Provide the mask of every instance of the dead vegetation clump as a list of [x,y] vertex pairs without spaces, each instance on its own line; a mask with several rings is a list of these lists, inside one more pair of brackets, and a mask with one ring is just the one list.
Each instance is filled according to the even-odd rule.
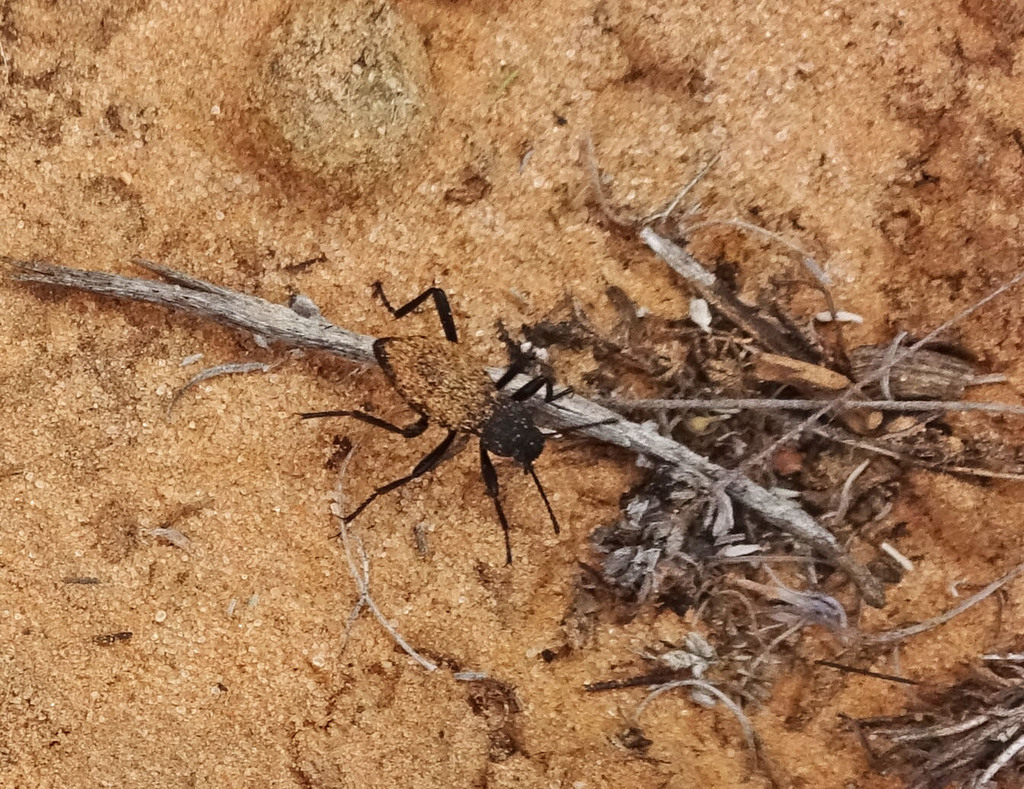
[[999,655],[986,655],[974,664],[961,670],[962,677],[951,685],[925,691],[906,714],[851,721],[877,770],[899,774],[911,789],[941,789],[951,786],[975,789],[996,785],[1019,786],[1024,782],[1024,760],[1020,757],[1024,746],[1024,655],[1018,651]]
[[[849,347],[843,324],[861,319],[836,307],[826,275],[810,255],[769,232],[742,221],[711,221],[692,211],[676,219],[673,206],[636,221],[608,203],[591,149],[584,146],[598,211],[613,230],[644,243],[681,276],[690,301],[689,315],[656,316],[617,286],[606,291],[619,320],[609,332],[596,329],[581,307],[568,299],[541,323],[523,327],[524,341],[544,355],[574,354],[580,379],[605,405],[630,418],[645,417],[661,433],[813,515],[847,551],[875,554],[868,565],[876,579],[893,584],[914,565],[892,545],[907,527],[888,518],[906,473],[914,467],[982,477],[1023,478],[1022,452],[989,439],[961,435],[947,415],[953,411],[1024,412],[1018,405],[968,403],[962,399],[969,386],[1002,380],[979,372],[966,351],[939,335],[1022,279],[1021,274],[920,339],[900,333],[888,343]],[[853,602],[836,561],[723,493],[723,485],[700,489],[670,466],[643,462],[650,470],[645,480],[623,500],[619,518],[592,534],[594,563],[585,568],[564,625],[570,649],[584,645],[600,617],[631,618],[647,605],[670,609],[696,626],[685,645],[660,643],[641,653],[644,664],[629,677],[590,683],[591,692],[646,685],[651,691],[628,725],[628,740],[649,744],[637,720],[646,704],[669,689],[686,686],[695,702],[709,706],[726,699],[753,747],[757,741],[740,707],[768,699],[775,677],[793,656],[807,627],[817,627],[845,645],[860,637],[846,615]],[[752,233],[784,244],[803,266],[804,279],[776,276],[751,305],[741,297],[733,261],[718,260],[719,278],[685,250],[694,233]],[[824,310],[811,315],[794,296],[807,286],[821,293]],[[1012,728],[993,712],[991,727],[1005,733]]]

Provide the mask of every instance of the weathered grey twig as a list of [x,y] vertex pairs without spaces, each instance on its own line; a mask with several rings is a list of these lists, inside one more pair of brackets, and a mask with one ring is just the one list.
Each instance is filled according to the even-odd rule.
[[[144,301],[202,315],[210,319],[290,346],[326,351],[358,363],[377,363],[372,352],[373,338],[344,330],[317,317],[306,318],[286,307],[211,284],[148,262],[144,265],[173,284],[6,258],[5,262],[16,279],[54,286],[61,286],[124,299]],[[864,566],[846,552],[835,537],[793,502],[777,496],[745,477],[725,469],[676,442],[643,425],[621,419],[617,414],[578,396],[568,396],[548,405],[536,400],[537,414],[545,424],[559,430],[591,424],[577,434],[612,444],[678,467],[680,476],[691,485],[704,489],[723,486],[729,495],[790,536],[805,543],[846,572],[869,604],[878,607],[885,603],[881,585]],[[495,379],[502,370],[488,370]],[[525,376],[512,386],[525,384]],[[612,424],[594,424],[610,419]]]
[[972,786],[981,789],[988,786],[997,773],[1004,767],[1019,753],[1024,749],[1024,733],[1015,739],[989,766],[983,773],[972,782]]
[[376,363],[372,350],[373,338],[345,330],[324,321],[303,317],[287,307],[212,284],[155,264],[138,261],[143,267],[170,281],[163,282],[71,268],[40,262],[1,258],[13,271],[16,278],[26,281],[66,287],[121,299],[147,302],[193,313],[230,326],[291,346],[328,351],[358,363]]
[[[688,410],[700,409],[704,410],[805,411],[818,411],[828,401],[820,400],[760,398],[706,398],[638,399],[604,398],[599,403],[619,411]],[[853,400],[836,406],[835,411],[863,409],[902,413],[950,411],[955,412],[979,412],[1018,415],[1024,415],[1024,406],[997,402],[942,401],[922,400]]]

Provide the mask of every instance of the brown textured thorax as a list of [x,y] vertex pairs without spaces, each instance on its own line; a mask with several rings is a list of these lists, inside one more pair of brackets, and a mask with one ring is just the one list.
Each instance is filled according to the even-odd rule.
[[415,410],[448,429],[477,434],[495,408],[498,395],[493,383],[484,371],[482,363],[457,345],[443,340],[418,336],[380,338],[374,344],[374,352],[385,374],[399,395]]

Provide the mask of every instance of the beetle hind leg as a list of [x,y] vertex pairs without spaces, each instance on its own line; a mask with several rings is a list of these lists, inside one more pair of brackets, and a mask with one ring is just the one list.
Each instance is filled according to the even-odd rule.
[[449,431],[444,440],[439,444],[415,466],[411,473],[378,488],[354,510],[342,519],[347,523],[351,523],[370,504],[380,496],[397,489],[409,482],[432,471],[446,459],[449,450],[457,435],[456,431]]

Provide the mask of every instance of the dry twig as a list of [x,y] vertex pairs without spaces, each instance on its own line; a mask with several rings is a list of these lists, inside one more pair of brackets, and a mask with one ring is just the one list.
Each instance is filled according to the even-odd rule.
[[695,688],[710,694],[720,701],[736,718],[740,723],[747,745],[756,760],[758,749],[758,738],[750,721],[743,712],[739,705],[712,683],[702,679],[682,679],[659,685],[651,689],[647,696],[637,707],[633,714],[633,722],[638,722],[643,712],[658,696],[675,689],[683,687]]
[[[609,397],[597,401],[610,408],[624,412],[655,410],[714,410],[718,411],[747,410],[776,412],[780,410],[795,411],[816,411],[822,408],[824,400],[760,398],[679,398],[657,399],[626,399]],[[947,411],[956,412],[979,412],[1016,415],[1024,415],[1024,406],[997,402],[940,401],[929,400],[856,400],[835,406],[836,411],[863,409],[902,413],[911,413]]]
[[873,645],[888,644],[901,641],[940,626],[968,610],[997,591],[1003,586],[1020,575],[1024,570],[1024,564],[1020,564],[998,579],[989,584],[977,593],[966,599],[958,605],[942,614],[917,624],[879,633],[861,634],[858,639],[862,644]]

